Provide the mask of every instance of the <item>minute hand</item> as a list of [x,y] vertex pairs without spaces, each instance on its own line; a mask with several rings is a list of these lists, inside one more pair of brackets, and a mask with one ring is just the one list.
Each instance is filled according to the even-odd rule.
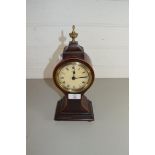
[[87,78],[89,76],[86,76],[82,77],[77,77],[77,79],[80,78]]

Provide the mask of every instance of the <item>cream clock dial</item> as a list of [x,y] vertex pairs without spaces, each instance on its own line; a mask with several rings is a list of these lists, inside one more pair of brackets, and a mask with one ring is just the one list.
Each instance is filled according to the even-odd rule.
[[92,77],[90,69],[85,65],[79,62],[69,62],[59,67],[56,72],[56,81],[57,83],[63,90],[71,92],[80,92],[88,88],[90,85],[92,81]]

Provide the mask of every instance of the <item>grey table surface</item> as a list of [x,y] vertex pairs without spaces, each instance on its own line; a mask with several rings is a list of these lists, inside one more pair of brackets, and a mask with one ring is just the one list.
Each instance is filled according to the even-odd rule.
[[27,155],[128,155],[128,140],[128,130],[129,126],[128,113],[129,108],[128,103],[128,79],[96,79],[93,85],[85,95],[92,101],[95,118],[95,121],[91,122],[71,121],[53,121],[57,101],[61,98],[61,94],[58,93],[53,86],[52,80],[48,79],[28,79],[27,82]]

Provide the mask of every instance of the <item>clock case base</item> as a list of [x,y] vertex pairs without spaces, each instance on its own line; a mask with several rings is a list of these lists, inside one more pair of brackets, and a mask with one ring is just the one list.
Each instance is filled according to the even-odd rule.
[[67,97],[65,96],[60,100],[58,101],[56,109],[55,118],[53,118],[57,121],[94,121],[94,116],[93,111],[92,102],[86,98],[83,94],[82,99],[76,99],[78,100],[72,99],[67,99]]

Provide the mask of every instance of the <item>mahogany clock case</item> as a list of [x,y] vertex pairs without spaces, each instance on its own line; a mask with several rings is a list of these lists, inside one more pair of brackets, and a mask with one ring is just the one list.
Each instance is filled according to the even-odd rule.
[[[73,24],[73,29],[72,33],[69,33],[69,34],[72,39],[73,40],[69,42],[69,45],[64,48],[62,55],[62,59],[56,66],[53,72],[53,79],[56,86],[64,93],[64,97],[59,101],[58,101],[55,114],[55,118],[53,119],[60,121],[60,120],[67,121],[92,121],[94,120],[94,116],[93,111],[92,102],[89,100],[87,98],[84,94],[90,87],[93,84],[95,75],[93,69],[90,64],[89,60],[86,56],[84,49],[82,46],[78,45],[78,42],[74,39],[79,35],[74,31],[75,27]],[[80,98],[79,99],[75,99],[69,98],[68,94],[75,94],[76,96],[77,92],[70,92],[67,90],[61,88],[60,83],[58,85],[57,80],[57,72],[61,66],[65,65],[70,62],[78,62],[84,65],[90,70],[91,78],[90,82],[88,85],[88,87],[86,87],[80,91],[78,93],[80,96]]]

